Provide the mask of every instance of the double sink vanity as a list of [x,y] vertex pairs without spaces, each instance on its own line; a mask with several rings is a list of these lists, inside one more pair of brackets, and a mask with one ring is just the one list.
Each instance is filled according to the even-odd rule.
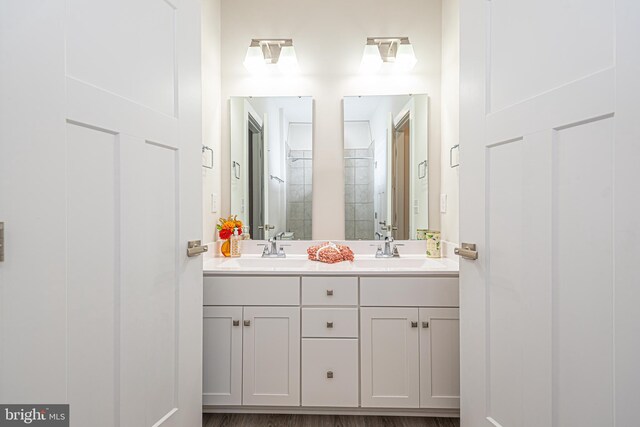
[[314,175],[313,120],[313,100],[309,97],[230,97],[228,211],[244,223],[243,235],[257,240],[242,240],[242,258],[207,258],[204,263],[204,356],[203,403],[205,412],[320,413],[459,416],[459,329],[458,264],[450,258],[426,258],[425,235],[430,228],[439,228],[441,210],[428,200],[440,198],[438,159],[429,163],[429,104],[427,94],[344,97],[344,146],[331,157],[343,165],[344,192],[331,188],[331,209],[344,211],[344,243],[355,252],[355,261],[330,264],[307,260],[306,250],[321,233],[313,227],[314,188],[334,185]]
[[204,261],[204,354],[203,404],[205,412],[338,413],[452,416],[459,415],[459,329],[458,264],[449,258],[429,259],[422,254],[379,259],[367,252],[356,250],[355,262],[327,264],[308,260],[300,249],[288,250],[287,258],[264,258],[257,254],[244,255],[239,258],[209,258]]

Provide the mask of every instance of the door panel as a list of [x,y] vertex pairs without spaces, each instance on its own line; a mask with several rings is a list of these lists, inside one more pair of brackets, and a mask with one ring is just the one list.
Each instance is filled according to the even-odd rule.
[[38,4],[13,1],[0,5],[0,57],[6,66],[0,72],[2,86],[0,164],[0,220],[7,223],[10,256],[0,267],[2,302],[11,301],[12,310],[2,310],[2,323],[12,326],[1,331],[0,402],[70,403],[77,424],[103,426],[188,426],[201,424],[201,392],[202,270],[200,261],[186,258],[186,241],[201,237],[200,102],[200,4],[192,0],[117,2],[55,0]]
[[[614,338],[613,317],[613,237],[611,233],[613,226],[613,152],[614,118],[609,118],[561,130],[556,133],[553,157],[554,183],[552,228],[555,232],[552,241],[552,250],[555,254],[552,272],[552,307],[554,323],[552,342],[553,368],[554,422],[560,425],[610,425],[614,424],[613,409],[613,348],[611,344]],[[593,307],[597,307],[597,316],[593,315]]]
[[[204,345],[203,360],[203,405],[240,405],[242,401],[241,389],[242,385],[242,307],[204,307],[203,341]],[[233,324],[238,321],[238,325]]]
[[459,314],[457,308],[419,308],[420,322],[420,408],[459,408],[460,400],[459,329]]
[[[461,109],[461,207],[461,241],[479,244],[479,261],[461,261],[461,355],[462,421],[464,426],[577,426],[628,425],[615,423],[620,393],[614,389],[616,335],[614,324],[621,315],[631,319],[631,312],[616,311],[614,295],[628,283],[615,280],[629,268],[613,261],[615,242],[624,235],[615,220],[622,181],[616,178],[620,135],[616,97],[622,88],[617,84],[614,58],[616,31],[613,2],[570,2],[560,5],[554,2],[479,2],[461,1]],[[623,1],[626,12],[640,15],[639,7]],[[638,53],[625,52],[636,68],[640,65]],[[628,208],[638,209],[627,187]],[[624,40],[633,37],[627,28]]]
[[492,111],[503,110],[521,102],[614,66],[614,0],[584,2],[580,0],[557,2],[552,0],[534,1],[492,1],[486,3],[490,17],[488,21],[488,46],[489,84],[488,101]]
[[[418,308],[361,308],[361,339],[362,357],[361,385],[361,403],[363,407],[392,407],[415,408],[419,407],[419,381]],[[411,327],[413,321],[416,327]]]
[[300,404],[300,307],[244,307],[244,322],[250,322],[244,326],[243,341],[243,405],[296,406]]
[[[175,2],[152,0],[138,0],[134,2],[123,0],[104,2],[97,0],[71,0],[69,6],[67,56],[67,76],[107,91],[153,110],[174,117],[177,111],[176,86],[176,8],[181,2]],[[137,42],[132,43],[134,36]]]
[[[119,224],[118,212],[114,208],[119,191],[116,172],[118,139],[114,134],[73,124],[67,124],[68,206],[68,280],[69,394],[69,400],[82,408],[93,408],[93,412],[81,411],[74,415],[74,423],[109,427],[116,424],[115,413],[116,403],[114,399],[118,383],[113,375],[104,375],[104,371],[113,372],[117,363],[112,347],[117,335],[116,288],[119,278],[117,273],[120,261],[117,246],[113,239]],[[87,250],[88,242],[102,242],[92,250]]]
[[[152,144],[135,137],[123,137],[120,154],[122,159],[120,166],[121,191],[120,208],[123,213],[121,222],[122,242],[122,266],[121,306],[122,340],[120,345],[122,378],[121,387],[123,421],[141,425],[154,424],[177,408],[176,398],[177,344],[177,309],[178,275],[176,269],[177,214],[176,185],[177,175],[176,150]],[[146,412],[140,411],[139,402],[146,402]],[[155,214],[150,217],[148,209]]]

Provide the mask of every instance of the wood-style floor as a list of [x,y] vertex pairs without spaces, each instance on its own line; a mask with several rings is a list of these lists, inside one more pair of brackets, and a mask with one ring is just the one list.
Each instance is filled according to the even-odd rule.
[[203,427],[323,427],[460,427],[459,419],[449,418],[399,417],[381,416],[357,416],[335,415],[282,415],[260,414],[203,414]]

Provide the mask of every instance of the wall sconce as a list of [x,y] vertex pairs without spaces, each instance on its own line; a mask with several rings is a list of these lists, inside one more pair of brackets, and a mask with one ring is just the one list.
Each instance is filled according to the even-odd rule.
[[296,53],[293,44],[292,39],[252,39],[251,43],[247,51],[244,62],[245,68],[251,72],[256,73],[264,72],[269,65],[276,65],[281,72],[286,73],[296,72],[299,70]]
[[407,37],[373,37],[367,39],[363,54],[361,65],[361,71],[369,73],[375,72],[379,70],[383,63],[392,63],[394,68],[399,71],[409,71],[414,67],[417,61],[413,47]]

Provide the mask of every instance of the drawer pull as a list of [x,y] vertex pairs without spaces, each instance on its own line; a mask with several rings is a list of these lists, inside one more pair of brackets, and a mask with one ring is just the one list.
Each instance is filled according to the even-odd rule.
[[334,378],[334,374],[333,371],[327,371],[327,375],[326,373],[328,379],[332,379]]
[[249,320],[244,320],[243,324],[244,324],[245,327],[247,327],[251,325],[251,321]]
[[239,320],[233,320],[233,326],[239,326],[240,323]]
[[331,289],[327,289],[326,293],[328,297],[329,296],[333,296],[334,295],[334,291]]
[[429,328],[429,323],[428,321],[424,321],[423,323],[422,321],[422,327],[425,328]]
[[417,328],[418,326],[418,322],[411,321],[411,327],[413,328]]
[[334,324],[333,322],[327,322],[326,325],[327,328],[333,328]]

